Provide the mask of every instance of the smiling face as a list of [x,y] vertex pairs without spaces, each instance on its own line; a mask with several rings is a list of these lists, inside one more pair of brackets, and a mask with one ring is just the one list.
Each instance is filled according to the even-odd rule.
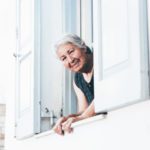
[[66,44],[59,46],[59,47],[56,52],[57,54],[57,55],[62,62],[65,67],[70,70],[74,72],[84,72],[84,67],[86,63],[86,49],[83,49],[79,48],[76,46],[72,44]]

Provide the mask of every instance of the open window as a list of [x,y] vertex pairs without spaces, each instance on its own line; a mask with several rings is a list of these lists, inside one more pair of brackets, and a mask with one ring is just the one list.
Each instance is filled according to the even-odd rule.
[[[73,75],[69,72],[63,69],[62,65],[56,57],[53,50],[52,46],[57,39],[65,32],[72,32],[77,33],[78,29],[77,24],[77,20],[79,20],[77,11],[79,2],[75,1],[67,1],[62,0],[52,1],[41,1],[17,0],[17,25],[16,29],[17,49],[14,55],[16,59],[16,98],[15,96],[16,104],[16,113],[15,118],[16,120],[15,125],[16,135],[15,135],[18,139],[28,137],[37,133],[43,132],[51,129],[56,121],[61,115],[65,115],[76,112],[76,99],[72,89],[72,79]],[[73,26],[72,21],[75,21]]]
[[42,1],[38,0],[17,0],[17,30],[16,34],[17,40],[17,49],[14,55],[16,58],[16,122],[15,126],[17,138],[23,138],[38,133],[50,130],[58,118],[62,115],[68,115],[77,111],[76,97],[72,86],[73,74],[66,70],[62,66],[56,58],[52,47],[51,46],[63,33],[70,32],[75,33],[81,37],[94,52],[94,72],[95,94],[95,104],[96,112],[107,111],[146,99],[149,97],[149,61],[147,21],[147,5],[146,0],[141,1],[125,0],[76,0],[78,1],[68,0]]

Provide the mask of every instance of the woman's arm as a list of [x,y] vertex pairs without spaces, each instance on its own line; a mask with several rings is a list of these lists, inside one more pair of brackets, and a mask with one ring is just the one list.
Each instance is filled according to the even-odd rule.
[[57,134],[63,135],[63,131],[69,132],[69,134],[72,130],[71,125],[72,123],[92,116],[95,115],[94,107],[94,103],[93,102],[88,106],[87,100],[83,92],[76,86],[75,82],[73,82],[73,86],[77,97],[78,103],[78,113],[76,114],[71,114],[66,117],[61,117],[57,122],[53,129]]
[[95,115],[94,102],[93,100],[92,103],[87,107],[89,108],[85,109],[85,111],[80,115],[73,117],[68,118],[67,120],[62,123],[62,130],[69,133],[72,132],[71,124],[78,121],[91,117]]
[[78,121],[91,117],[95,115],[94,103],[94,99],[92,102],[83,113],[79,114],[74,114],[70,115],[67,117],[63,117],[59,119],[53,129],[57,134],[63,135],[64,131],[69,133],[72,132],[71,124]]

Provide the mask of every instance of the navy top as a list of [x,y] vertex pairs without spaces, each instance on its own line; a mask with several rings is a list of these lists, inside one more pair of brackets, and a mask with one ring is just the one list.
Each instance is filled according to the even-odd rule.
[[90,104],[94,98],[94,83],[93,74],[91,79],[92,80],[88,83],[84,78],[82,74],[83,73],[76,73],[75,76],[75,78],[74,78],[76,86],[81,89],[81,90],[84,94],[87,100],[88,104]]

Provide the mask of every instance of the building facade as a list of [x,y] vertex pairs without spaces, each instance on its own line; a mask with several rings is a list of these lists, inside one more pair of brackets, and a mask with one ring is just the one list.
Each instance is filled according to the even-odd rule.
[[[149,149],[150,127],[149,114],[150,116],[149,85],[149,49],[150,7],[149,1],[145,0],[78,0],[74,1],[70,0],[59,0],[51,1],[47,0],[43,1],[37,0],[16,0],[16,22],[14,23],[16,27],[16,44],[13,61],[12,66],[12,71],[15,77],[11,83],[11,98],[8,98],[6,120],[6,150],[41,149],[64,149],[68,150],[72,149],[103,150],[108,150],[112,149],[119,150],[134,150]],[[65,115],[76,112],[76,98],[72,86],[73,75],[62,67],[56,58],[55,59],[52,45],[60,36],[67,32],[74,33],[82,37],[89,46],[94,52],[94,61],[95,111],[99,113],[106,111],[108,115],[99,115],[73,124],[74,132],[63,136],[59,136],[54,133],[52,129],[53,125],[61,115]]]

